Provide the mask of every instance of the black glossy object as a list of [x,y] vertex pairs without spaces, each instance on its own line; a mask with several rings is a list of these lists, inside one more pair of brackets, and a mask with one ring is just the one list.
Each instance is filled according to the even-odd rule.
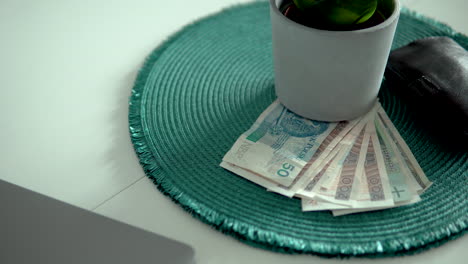
[[408,101],[408,105],[417,112],[420,119],[424,120],[429,129],[439,135],[464,144],[468,143],[468,52],[450,37],[430,37],[415,41],[390,53],[385,75],[387,80],[391,83],[390,87],[404,99]]

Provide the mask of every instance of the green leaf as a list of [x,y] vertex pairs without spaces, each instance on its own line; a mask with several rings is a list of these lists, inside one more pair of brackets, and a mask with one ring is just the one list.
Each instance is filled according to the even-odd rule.
[[362,23],[368,20],[374,13],[376,11],[379,0],[293,0],[297,7],[303,11],[308,15],[322,20],[324,24],[343,25],[353,25]]

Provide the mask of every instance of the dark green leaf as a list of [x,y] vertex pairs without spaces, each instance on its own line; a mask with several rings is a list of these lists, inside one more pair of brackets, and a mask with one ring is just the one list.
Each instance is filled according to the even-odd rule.
[[324,24],[343,25],[353,25],[362,23],[368,20],[374,13],[376,11],[379,0],[293,0],[297,7],[306,13],[311,16],[319,17],[323,22]]

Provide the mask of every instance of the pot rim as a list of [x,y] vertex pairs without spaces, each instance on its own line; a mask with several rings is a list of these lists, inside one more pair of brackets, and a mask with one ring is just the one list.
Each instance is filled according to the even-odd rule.
[[386,28],[393,24],[395,20],[397,20],[400,14],[400,8],[401,8],[399,0],[393,0],[395,6],[391,16],[386,19],[383,22],[371,27],[355,30],[327,30],[314,28],[303,25],[296,22],[288,18],[282,14],[279,10],[279,8],[276,3],[276,1],[280,3],[285,0],[269,0],[270,4],[270,8],[272,12],[281,20],[285,23],[290,24],[290,25],[312,33],[318,33],[332,35],[342,35],[346,34],[350,35],[375,32]]

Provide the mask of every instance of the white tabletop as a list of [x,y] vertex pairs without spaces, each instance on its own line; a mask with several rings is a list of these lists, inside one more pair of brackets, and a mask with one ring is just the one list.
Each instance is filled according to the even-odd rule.
[[[137,0],[92,1],[80,0],[1,0],[0,5],[0,86],[2,90],[0,109],[0,178],[38,192],[110,217],[190,244],[195,248],[197,263],[336,263],[340,261],[308,256],[291,256],[253,248],[215,230],[195,219],[161,194],[145,176],[139,164],[129,138],[127,118],[128,110],[127,100],[136,74],[146,55],[174,32],[190,22],[245,0],[209,0],[187,1]],[[464,0],[402,0],[403,5],[451,25],[454,29],[468,34],[466,14],[468,3]],[[415,256],[374,260],[346,260],[346,262],[417,263],[461,263],[468,258],[468,237],[464,237]]]

